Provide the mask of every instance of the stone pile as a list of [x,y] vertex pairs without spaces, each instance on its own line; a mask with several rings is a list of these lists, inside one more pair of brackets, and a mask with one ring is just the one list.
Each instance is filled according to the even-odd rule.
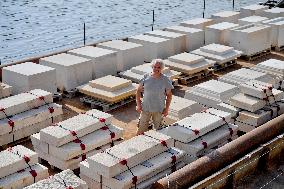
[[78,177],[70,170],[65,170],[53,176],[51,176],[48,178],[40,181],[36,183],[26,187],[24,189],[67,189],[88,189],[88,186],[85,181],[84,181]]
[[0,152],[0,189],[18,189],[23,188],[32,184],[48,177],[49,175],[48,168],[38,163],[38,154],[23,146],[17,145],[18,146],[11,147],[5,150]]
[[161,133],[152,130],[140,135],[132,138],[106,150],[102,153],[96,154],[80,164],[80,177],[86,181],[91,189],[107,188],[114,189],[147,188],[159,179],[176,170],[184,166],[183,160],[184,152],[176,148],[172,148],[174,141],[172,138]]
[[256,4],[252,4],[254,5],[250,5],[243,7],[241,7],[240,12],[240,17],[242,18],[255,15],[259,15],[263,13],[262,12],[265,10],[268,10],[269,8],[269,6],[260,5]]
[[43,129],[38,133],[31,136],[31,139],[35,150],[39,155],[40,158],[50,162],[48,163],[62,170],[69,169],[73,170],[79,167],[79,163],[89,157],[101,151],[114,145],[116,140],[120,140],[123,136],[123,131],[121,128],[117,127],[112,124],[112,115],[94,109],[55,124]]
[[209,60],[201,56],[192,54],[190,53],[180,53],[182,54],[175,55],[168,58],[169,59],[164,61],[166,66],[173,70],[181,72],[185,74],[190,75],[203,71],[207,71],[209,67],[213,66],[215,63],[215,61]]
[[224,64],[229,62],[236,61],[237,58],[241,56],[242,52],[234,49],[233,47],[212,43],[213,44],[211,44],[201,47],[198,49],[191,52],[193,54],[199,55],[211,60],[216,61],[215,65],[218,66],[224,65]]
[[[138,83],[143,78],[145,74],[149,74],[152,72],[152,68],[150,63],[145,63],[145,64],[134,67],[129,70],[125,71],[126,72],[121,72],[119,73],[123,78],[128,79],[134,82]],[[165,67],[162,71],[162,73],[168,77],[172,80],[176,79],[181,73],[173,70],[171,70],[167,67]]]
[[0,145],[4,145],[15,141],[31,135],[38,132],[49,125],[62,119],[61,115],[63,115],[62,106],[55,103],[53,103],[52,93],[38,89],[36,89],[25,93],[21,93],[17,95],[8,97],[0,100]]
[[97,99],[108,102],[112,103],[113,102],[117,102],[127,98],[131,96],[135,95],[137,86],[138,85],[133,83],[129,80],[109,75],[104,77],[90,81],[89,83],[78,87],[76,88],[80,91],[79,92]]
[[272,47],[276,47],[276,50],[282,50],[280,49],[284,47],[284,16],[282,17],[276,18],[268,20],[266,20],[262,22],[263,24],[271,26],[271,40],[272,38],[271,45]]
[[235,95],[229,100],[228,104],[237,108],[237,114],[235,118],[235,122],[239,127],[240,130],[244,132],[248,132],[259,126],[276,117],[284,113],[284,102],[281,101],[284,97],[284,92],[273,88],[271,84],[266,83],[255,80],[251,80],[245,83],[244,83],[239,86],[241,93]]
[[233,85],[215,80],[210,80],[202,83],[194,86],[185,92],[185,98],[191,100],[195,101],[205,106],[210,107],[216,108],[216,105],[223,102],[228,102],[229,98],[233,96],[239,92],[238,88],[234,85]]
[[232,11],[221,11],[223,12],[219,12],[211,15],[211,17],[214,21],[214,23],[228,22],[233,23],[238,23],[238,19],[240,18],[240,12]]
[[[8,86],[10,85],[4,83],[0,83],[0,100],[2,98],[9,97],[12,93],[12,86]],[[3,71],[2,72],[3,74]]]
[[259,15],[270,18],[271,19],[279,17],[284,17],[284,8],[275,7],[273,8],[262,11]]
[[246,17],[239,19],[238,23],[241,25],[256,24],[260,23],[266,20],[268,20],[268,18],[266,17],[258,16],[254,15],[252,16]]
[[200,157],[205,155],[209,153],[213,150],[229,142],[237,137],[238,126],[228,123],[231,119],[231,114],[226,112],[211,108],[199,113],[196,113],[177,122],[173,124],[166,128],[161,129],[160,132],[166,134],[171,137],[175,139],[175,147],[184,150],[186,153],[186,163],[190,163],[194,161]]

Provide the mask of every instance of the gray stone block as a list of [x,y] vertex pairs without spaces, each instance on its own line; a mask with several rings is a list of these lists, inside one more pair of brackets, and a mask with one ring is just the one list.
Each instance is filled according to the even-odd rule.
[[266,17],[259,16],[253,15],[254,16],[250,16],[239,19],[238,23],[241,25],[256,24],[263,23],[261,22],[265,21],[269,19]]
[[25,189],[43,189],[41,188],[48,189],[66,189],[66,187],[71,187],[74,189],[88,189],[88,187],[85,181],[82,180],[78,177],[70,170],[65,170],[55,175],[50,177],[47,179],[42,180],[34,184],[24,188]]
[[[52,103],[53,101],[52,94],[49,92],[39,89],[34,89],[36,90],[32,90],[27,93],[23,93],[13,96],[6,98],[0,100],[0,108],[4,110],[6,114],[7,115],[5,115],[3,111],[0,112],[0,119],[6,118],[6,116],[9,116],[17,114],[43,105],[47,103]],[[42,97],[40,96],[44,97],[44,100],[40,100],[39,97]]]
[[[40,164],[36,164],[30,167],[32,168],[27,168],[20,171],[12,174],[0,179],[0,188],[3,189],[20,189],[24,187],[28,186],[34,183],[34,181],[36,182],[41,181],[39,180],[45,179],[49,177],[48,168]],[[36,171],[37,175],[34,180],[34,177],[30,174],[31,169],[34,170]]]
[[223,11],[221,12],[215,13],[211,15],[211,17],[214,21],[214,23],[229,22],[234,23],[238,23],[238,20],[240,16],[240,12],[234,11]]
[[241,111],[236,119],[236,120],[241,122],[245,124],[251,125],[256,127],[265,123],[271,119],[272,117],[271,112],[263,110],[259,110],[255,112],[254,113],[246,111]]
[[[13,147],[12,147],[0,152],[0,178],[2,178],[9,175],[14,173],[18,171],[26,168],[30,166],[28,165],[33,165],[37,163],[38,163],[38,154],[25,147],[20,145],[18,145]],[[30,159],[28,163],[25,162],[24,157],[25,156]]]
[[193,19],[181,22],[180,25],[187,27],[197,28],[200,29],[205,30],[205,27],[209,25],[213,24],[213,19],[201,18],[196,18],[194,19]]
[[[78,115],[58,123],[56,124],[59,126],[51,126],[44,129],[40,131],[40,134],[41,140],[49,144],[57,147],[72,141],[75,139],[73,135],[69,132],[71,131],[75,131],[78,137],[81,137],[92,132],[101,128],[107,124],[108,126],[111,122],[113,116],[107,113],[95,109],[91,109],[93,110],[88,111],[84,114],[80,114]],[[106,123],[100,122],[99,118],[104,118]],[[61,126],[63,127],[58,127]]]
[[13,94],[17,94],[21,93],[35,89],[41,89],[52,93],[56,93],[57,92],[56,83],[56,70],[53,68],[37,64],[31,62],[27,62],[25,63],[17,64],[12,66],[4,67],[2,71],[2,80],[3,82],[8,84],[13,87],[12,92]]
[[221,104],[217,104],[216,108],[222,111],[228,112],[231,113],[231,117],[234,118],[238,116],[238,113],[242,110],[238,108],[225,103],[219,103]]
[[235,121],[235,124],[238,125],[240,131],[245,132],[246,133],[251,131],[257,127],[250,125],[237,121]]
[[255,15],[258,15],[262,13],[262,11],[269,9],[269,6],[267,6],[256,4],[251,4],[253,5],[244,6],[246,7],[241,7],[240,12],[240,17],[242,18]]

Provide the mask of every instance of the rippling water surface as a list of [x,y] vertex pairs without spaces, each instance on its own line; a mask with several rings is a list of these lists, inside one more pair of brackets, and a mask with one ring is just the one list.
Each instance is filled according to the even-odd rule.
[[[203,7],[203,0],[0,0],[0,59],[3,64],[34,56],[43,55],[48,53],[73,47],[78,47],[83,45],[83,23],[86,22],[86,40],[87,44],[93,43],[97,41],[120,38],[145,32],[151,30],[152,16],[152,10],[155,10],[155,24],[154,28],[161,28],[167,26],[174,25],[184,20],[197,17],[202,17]],[[232,0],[206,0],[206,4],[205,17],[210,17],[211,14],[223,10],[232,10]],[[235,10],[239,10],[243,6],[259,2],[259,0],[235,0]]]

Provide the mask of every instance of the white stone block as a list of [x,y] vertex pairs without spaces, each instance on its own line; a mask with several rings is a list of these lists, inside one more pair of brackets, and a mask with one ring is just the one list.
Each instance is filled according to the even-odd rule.
[[283,47],[284,45],[284,15],[283,17],[275,18],[270,20],[266,20],[262,22],[263,24],[268,25],[272,27],[271,32],[271,45],[274,47]]
[[[134,137],[115,146],[106,150],[105,153],[99,153],[87,159],[91,169],[95,169],[99,175],[103,175],[105,177],[110,178],[122,172],[127,170],[127,166],[120,163],[120,161],[125,160],[127,161],[127,165],[131,168],[146,160],[159,154],[166,150],[169,147],[173,145],[173,139],[170,137],[152,130],[145,133],[145,135],[141,135]],[[166,142],[168,147],[165,146],[161,143],[161,140]]]
[[193,54],[199,55],[209,59],[212,60],[216,61],[216,64],[221,64],[232,61],[236,59],[241,56],[242,52],[240,51],[234,50],[234,48],[232,47],[227,46],[213,43],[208,45],[207,45],[191,52]]
[[71,187],[74,189],[88,189],[88,187],[85,181],[82,180],[78,177],[70,170],[65,170],[53,176],[51,176],[47,179],[42,180],[34,184],[24,188],[25,189],[35,189],[39,188],[50,189],[65,189],[69,187]]
[[[164,59],[174,54],[175,54],[174,43],[169,39],[147,35],[141,35],[143,34],[140,35],[132,36],[128,38],[128,41],[136,43],[143,45],[144,53],[144,59],[143,61],[151,62],[154,59],[159,58]],[[142,64],[143,64],[143,62],[139,63]]]
[[197,102],[202,105],[206,107],[209,107],[216,108],[216,105],[220,103],[222,103],[222,102],[219,98],[207,95],[208,94],[199,93],[201,92],[190,91],[186,91],[185,96],[186,99],[192,100]]
[[[0,119],[6,118],[6,116],[9,116],[17,114],[43,105],[47,103],[52,103],[53,101],[52,94],[49,92],[38,89],[36,89],[30,91],[26,93],[22,93],[17,95],[6,98],[0,100],[0,108],[4,110],[5,114],[2,110],[0,113]],[[45,99],[43,100],[39,99],[39,97],[43,97]]]
[[[211,108],[203,112],[194,114],[191,116],[183,119],[168,127],[168,131],[167,135],[168,135],[179,141],[186,143],[187,143],[209,132],[230,121],[230,113],[225,112]],[[224,121],[222,117],[224,117],[226,121]]]
[[137,178],[138,179],[137,184],[138,184],[144,181],[169,168],[172,167],[172,156],[176,156],[177,163],[181,161],[180,160],[185,154],[184,152],[175,148],[171,148],[166,151],[152,158],[147,160],[136,166],[132,168],[131,169],[132,173],[130,171],[128,170],[115,176],[116,177],[110,178],[102,177],[102,184],[110,188],[122,189],[126,189],[134,187],[134,185],[132,182],[133,175],[132,174],[133,173]]
[[[38,154],[33,151],[21,145],[17,145],[17,146],[12,147],[0,152],[0,178],[2,178],[9,175],[26,168],[35,164],[38,163]],[[25,162],[24,157],[25,156],[30,159],[29,160],[28,163]]]
[[98,182],[85,175],[81,173],[80,174],[80,178],[86,182],[88,186],[89,189],[102,189],[103,185],[102,187],[101,183]]
[[239,19],[238,23],[241,25],[256,24],[262,23],[264,21],[269,19],[270,18],[260,16],[252,15],[254,16],[250,16]]
[[56,83],[56,70],[53,68],[37,64],[30,62],[25,62],[27,63],[23,63],[5,67],[2,70],[2,81],[12,86],[12,92],[13,94],[17,94],[29,91],[35,89],[41,89],[52,93],[56,93],[57,92]]
[[64,53],[61,54],[53,55],[54,56],[45,57],[40,59],[39,62],[42,65],[48,66],[56,69],[56,73],[57,87],[60,90],[64,90],[68,91],[74,89],[78,86],[86,83],[92,79],[92,66],[93,68],[92,61],[88,59],[76,56]]
[[[56,103],[52,103],[50,104],[41,106],[37,108],[26,111],[12,116],[8,119],[6,118],[0,120],[0,135],[6,134],[12,131],[12,129],[8,122],[9,122],[9,119],[12,120],[14,122],[13,131],[16,131],[28,126],[44,121],[47,119],[58,116],[62,114],[63,114],[62,105],[54,104]],[[50,109],[51,108],[55,111],[52,113],[50,113],[49,107]]]
[[127,70],[131,68],[132,67],[143,64],[145,54],[144,53],[144,47],[140,44],[125,41],[119,40],[112,40],[114,41],[109,41],[97,44],[97,48],[98,47],[115,51],[117,51],[117,56],[118,60],[117,65],[117,70],[118,72]]
[[[50,126],[40,131],[40,134],[41,140],[51,145],[56,146],[61,146],[74,140],[75,136],[72,135],[70,131],[75,131],[76,135],[79,137],[81,137],[88,134],[93,132],[103,127],[103,126],[111,124],[111,121],[113,116],[107,113],[94,109],[88,111],[84,114],[80,114],[78,115],[58,123],[57,122],[57,126]],[[106,122],[101,122],[99,118],[104,118]]]
[[205,30],[205,27],[209,25],[213,24],[213,19],[203,18],[196,18],[194,19],[188,20],[180,23],[180,25],[187,27],[197,28],[200,29]]
[[234,48],[243,52],[243,55],[250,56],[271,48],[271,26],[266,25],[254,24],[248,24],[250,25],[245,25],[237,27],[232,28],[229,30],[228,37],[228,46],[234,47]]
[[222,111],[228,112],[231,113],[231,117],[233,118],[237,117],[238,113],[242,110],[238,108],[230,105],[231,104],[223,103],[219,103],[221,104],[217,104],[216,108]]
[[41,141],[40,140],[40,133],[36,133],[30,136],[30,137],[33,147],[38,154],[39,154],[39,151],[47,154],[49,153],[49,144],[45,142]]
[[177,33],[186,34],[186,49],[188,52],[196,49],[204,45],[204,31],[200,29],[195,28],[191,28],[182,26],[173,26],[165,28],[166,31],[176,32]]
[[258,15],[262,13],[262,11],[269,9],[269,7],[267,6],[255,4],[247,6],[244,7],[241,7],[240,12],[240,17],[242,18],[255,15]]
[[222,23],[213,24],[215,25],[210,25],[205,28],[205,44],[207,45],[213,43],[221,44],[224,45],[228,45],[229,29],[239,26],[238,24],[227,22],[220,22]]
[[181,33],[169,31],[158,30],[154,30],[154,31],[147,32],[144,34],[152,36],[160,37],[164,38],[169,39],[171,40],[173,45],[174,45],[174,54],[178,54],[183,52],[186,51],[186,35]]
[[[45,179],[49,177],[48,168],[44,166],[39,164],[34,164],[36,165],[31,166],[31,169],[29,168],[24,169],[20,171],[14,173],[3,178],[0,178],[0,188],[3,189],[20,189],[24,187],[28,186],[34,183],[34,181],[37,182],[43,179]],[[32,170],[36,171],[37,175],[35,178],[32,176],[30,172]]]
[[[245,110],[252,112],[254,112],[264,107],[267,103],[265,100],[259,99],[248,95],[242,94],[244,93],[240,93],[232,97],[231,98],[229,102],[232,105]],[[271,101],[273,101],[272,98]]]
[[284,61],[275,59],[271,59],[264,61],[251,68],[253,70],[257,70],[255,71],[267,73],[283,79],[284,77]]
[[101,78],[90,81],[89,84],[91,87],[107,91],[112,92],[125,88],[131,85],[132,82],[129,80],[117,77],[110,75],[108,75]]
[[92,60],[93,71],[93,79],[102,77],[108,75],[116,75],[117,73],[117,60],[118,62],[117,56],[117,52],[112,50],[105,49],[91,46],[87,46],[71,50],[66,53],[78,56]]
[[277,18],[280,17],[284,17],[284,8],[275,7],[273,8],[262,11],[259,15],[262,16],[267,17],[271,19]]
[[3,98],[9,97],[12,93],[12,86],[2,83],[0,83],[0,99]]
[[56,122],[58,122],[62,120],[62,116],[60,115],[61,116],[57,116],[35,124],[33,125],[28,126],[14,132],[1,135],[0,140],[0,145],[8,144],[10,143],[18,140],[29,136],[40,131],[42,129],[43,129]]
[[238,125],[240,131],[245,132],[246,133],[251,131],[257,127],[250,125],[237,121],[235,121],[235,124]]
[[169,61],[179,63],[179,64],[190,65],[198,63],[205,61],[205,58],[201,56],[196,55],[188,53],[183,53],[179,54],[172,56],[168,58]]
[[245,124],[246,124],[257,127],[258,126],[263,124],[270,120],[272,117],[271,112],[263,110],[258,110],[254,113],[246,111],[241,111],[236,119],[236,120]]
[[237,23],[238,23],[238,20],[240,16],[240,12],[232,11],[221,11],[223,12],[219,12],[211,15],[211,17],[214,21],[214,23],[226,22]]

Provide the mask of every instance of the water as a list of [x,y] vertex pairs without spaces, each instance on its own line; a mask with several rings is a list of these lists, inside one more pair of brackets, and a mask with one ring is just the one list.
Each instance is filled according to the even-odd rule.
[[[83,23],[86,22],[86,43],[90,44],[98,41],[110,39],[116,39],[142,33],[151,30],[152,18],[152,10],[155,10],[155,29],[177,24],[184,20],[197,17],[202,17],[203,9],[203,1],[187,0],[89,0],[7,0],[0,0],[0,59],[3,64],[29,57],[37,56],[73,47],[78,47],[83,45]],[[224,10],[232,10],[232,0],[207,0],[206,3],[205,17],[210,17],[211,14]],[[259,2],[259,0],[235,0],[235,10],[239,10],[240,7]]]

